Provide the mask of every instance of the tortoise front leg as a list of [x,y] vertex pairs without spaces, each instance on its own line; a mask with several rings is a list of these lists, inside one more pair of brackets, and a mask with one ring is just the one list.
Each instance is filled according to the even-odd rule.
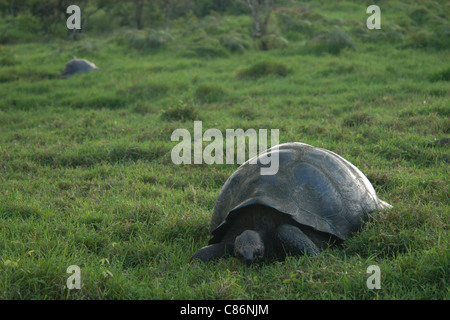
[[214,244],[203,247],[192,256],[191,261],[198,260],[200,260],[207,263],[208,262],[219,259],[227,253],[232,253],[233,251],[233,247],[232,243],[228,242],[223,242],[215,244]]
[[308,236],[301,230],[297,227],[289,224],[284,224],[279,226],[276,230],[276,237],[281,244],[286,254],[291,255],[298,255],[307,254],[314,255],[318,254],[320,250]]

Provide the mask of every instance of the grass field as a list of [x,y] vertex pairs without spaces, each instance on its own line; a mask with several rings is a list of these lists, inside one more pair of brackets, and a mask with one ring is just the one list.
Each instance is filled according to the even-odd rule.
[[[188,27],[174,23],[168,33],[122,30],[103,36],[86,33],[78,41],[51,39],[1,44],[0,50],[0,299],[449,299],[449,146],[429,142],[449,137],[450,120],[448,22],[449,5],[444,1],[382,2],[382,31],[365,29],[366,5],[348,1],[324,3],[318,1],[311,4],[309,17],[300,11],[278,10],[271,21],[277,30],[269,41],[271,50],[258,50],[248,33],[251,16],[211,16],[188,23]],[[203,129],[280,129],[280,143],[298,141],[335,151],[356,165],[373,184],[380,198],[395,206],[391,211],[373,214],[371,222],[341,247],[331,248],[314,257],[289,257],[283,262],[270,261],[248,267],[233,257],[207,265],[189,262],[191,255],[209,242],[209,223],[215,200],[224,182],[239,165],[174,165],[171,160],[173,130],[186,127],[192,134],[194,120],[203,120]],[[57,78],[71,54],[93,61],[101,70],[64,79]],[[66,289],[66,270],[71,264],[81,267],[82,289]],[[381,290],[368,290],[366,268],[375,264],[381,269]],[[344,45],[336,51],[313,37],[318,32],[335,30],[328,35],[338,37]],[[415,12],[418,5],[427,12]]]

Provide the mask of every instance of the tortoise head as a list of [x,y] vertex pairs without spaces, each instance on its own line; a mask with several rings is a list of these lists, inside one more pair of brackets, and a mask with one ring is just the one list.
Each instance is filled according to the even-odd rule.
[[258,260],[263,257],[264,253],[264,243],[259,233],[253,230],[246,230],[235,238],[234,247],[234,255],[238,258],[242,260],[248,265]]

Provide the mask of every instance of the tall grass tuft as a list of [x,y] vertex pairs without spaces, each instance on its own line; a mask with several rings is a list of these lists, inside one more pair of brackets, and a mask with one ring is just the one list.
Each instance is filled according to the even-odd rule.
[[255,79],[267,76],[272,75],[283,77],[287,76],[287,75],[293,71],[283,63],[267,60],[269,61],[261,61],[239,71],[237,77],[244,79]]

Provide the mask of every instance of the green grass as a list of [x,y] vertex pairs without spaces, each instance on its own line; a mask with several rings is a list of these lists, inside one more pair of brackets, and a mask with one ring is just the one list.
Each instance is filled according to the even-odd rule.
[[[265,51],[252,50],[244,36],[237,37],[241,43],[220,47],[221,38],[229,28],[243,26],[243,35],[248,17],[223,17],[218,28],[201,39],[195,34],[185,39],[182,34],[192,32],[175,26],[170,37],[164,33],[141,34],[132,44],[120,42],[118,36],[100,37],[88,36],[77,42],[52,41],[8,44],[0,47],[0,273],[0,299],[438,299],[449,298],[449,147],[427,143],[449,136],[449,127],[448,47],[440,47],[430,40],[428,47],[405,45],[417,30],[406,26],[414,7],[388,11],[382,23],[386,33],[400,25],[404,41],[398,44],[385,35],[379,39],[366,32],[364,38],[354,27],[365,18],[365,6],[346,1],[311,6],[319,15],[311,19],[311,30],[321,30],[336,25],[349,33],[357,51],[344,48],[336,55],[311,49],[300,32],[297,41],[292,33],[287,47]],[[203,129],[280,129],[280,142],[300,141],[337,152],[360,168],[374,185],[380,198],[395,206],[391,211],[376,214],[361,232],[341,246],[324,251],[316,257],[290,257],[284,262],[268,262],[248,267],[232,257],[210,265],[190,264],[189,257],[209,241],[209,223],[216,198],[223,184],[239,165],[173,165],[169,152],[177,144],[170,139],[174,129],[185,128],[193,134],[193,120],[203,120]],[[70,57],[69,52],[93,61],[101,70],[63,80],[56,78]],[[66,269],[71,265],[81,266],[82,290],[68,290]],[[366,268],[375,264],[381,268],[381,290],[368,290]],[[158,48],[145,49],[156,43]]]

